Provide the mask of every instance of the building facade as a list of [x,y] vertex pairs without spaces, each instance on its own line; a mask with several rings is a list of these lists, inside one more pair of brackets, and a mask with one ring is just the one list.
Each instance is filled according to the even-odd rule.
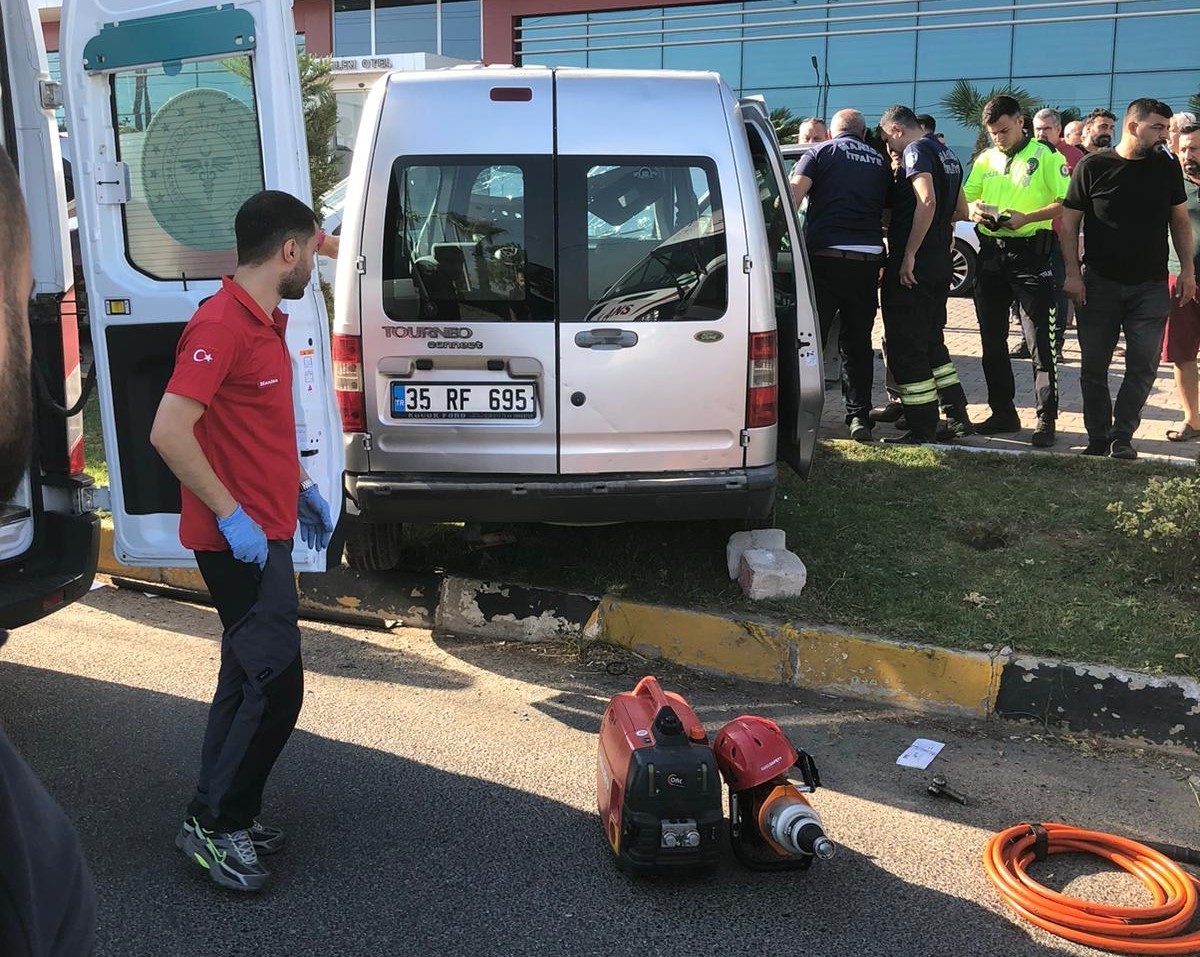
[[[334,56],[344,120],[338,138],[352,132],[354,112],[374,78],[387,68],[415,68],[462,61],[628,68],[718,70],[739,95],[762,94],[771,108],[785,107],[798,116],[829,115],[845,106],[859,109],[873,122],[890,104],[903,103],[936,117],[950,144],[969,154],[977,133],[956,123],[943,101],[958,80],[967,80],[982,92],[1008,84],[1025,88],[1041,103],[1088,112],[1097,106],[1121,110],[1133,97],[1154,96],[1181,110],[1200,89],[1200,5],[1194,0],[706,0],[661,0],[654,6],[630,0],[295,0],[294,12],[301,42],[310,54]],[[49,49],[57,49],[57,6],[50,0],[41,0]]]

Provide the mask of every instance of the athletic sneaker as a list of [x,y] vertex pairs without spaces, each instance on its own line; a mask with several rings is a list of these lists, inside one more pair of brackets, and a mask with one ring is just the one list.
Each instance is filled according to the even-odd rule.
[[[282,849],[285,842],[285,832],[279,828],[264,824],[255,819],[248,830],[257,855],[270,855],[278,852]],[[195,818],[189,818],[183,825],[185,832],[192,833],[196,825],[193,824]]]
[[245,892],[256,892],[262,889],[269,877],[269,872],[260,863],[248,829],[224,834],[203,829],[195,818],[191,818],[180,828],[175,841],[176,846],[188,858],[203,868],[214,882],[224,887]]

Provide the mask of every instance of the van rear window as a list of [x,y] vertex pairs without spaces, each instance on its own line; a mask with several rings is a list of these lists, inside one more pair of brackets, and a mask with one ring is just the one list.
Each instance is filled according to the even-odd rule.
[[726,314],[728,291],[724,221],[715,166],[705,158],[621,157],[560,157],[560,191],[560,248],[562,320],[567,321],[608,322],[665,321],[714,321]]
[[394,163],[385,220],[383,268],[383,308],[393,320],[553,321],[555,296],[552,166],[550,157],[454,157],[403,157]]

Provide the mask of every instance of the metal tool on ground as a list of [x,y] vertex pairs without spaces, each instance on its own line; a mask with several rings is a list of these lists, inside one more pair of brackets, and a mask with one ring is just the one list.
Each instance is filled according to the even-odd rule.
[[619,867],[640,874],[715,867],[719,859],[720,825],[723,819],[720,783],[716,761],[703,726],[681,695],[663,691],[657,679],[648,675],[630,692],[612,697],[601,722],[597,768],[597,801],[602,825]]
[[937,797],[942,797],[955,801],[965,807],[968,803],[968,799],[966,795],[949,786],[944,775],[938,775],[934,776],[927,788],[928,793]]
[[[1124,954],[1177,955],[1200,953],[1200,931],[1186,933],[1197,911],[1200,879],[1182,869],[1176,861],[1200,865],[1200,852],[1190,848],[1137,840],[1052,822],[1039,824],[1021,823],[998,833],[987,843],[983,857],[985,871],[1007,905],[1018,915],[1053,934],[1076,943]],[[1138,879],[1155,898],[1152,906],[1119,906],[1089,902],[1051,890],[1038,882],[1027,872],[1030,865],[1058,853],[1088,853],[1106,859]]]
[[757,716],[742,716],[726,724],[715,737],[714,744],[718,765],[729,788],[731,844],[736,857],[743,865],[756,870],[807,869],[815,859],[828,860],[834,856],[835,846],[825,833],[820,816],[805,796],[820,786],[819,773],[811,756],[794,746],[775,723]]

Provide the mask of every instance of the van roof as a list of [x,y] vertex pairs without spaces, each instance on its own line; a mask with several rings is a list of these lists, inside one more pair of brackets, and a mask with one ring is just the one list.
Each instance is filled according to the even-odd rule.
[[666,70],[660,69],[607,69],[569,66],[555,67],[536,65],[515,66],[510,64],[486,64],[471,63],[420,71],[392,71],[388,76],[389,80],[402,79],[406,82],[435,82],[453,77],[460,80],[466,75],[473,75],[482,82],[491,82],[501,75],[542,76],[559,73],[569,74],[573,77],[579,77],[612,80],[635,80],[649,79],[656,83],[677,82],[723,82],[719,74],[713,71]]

